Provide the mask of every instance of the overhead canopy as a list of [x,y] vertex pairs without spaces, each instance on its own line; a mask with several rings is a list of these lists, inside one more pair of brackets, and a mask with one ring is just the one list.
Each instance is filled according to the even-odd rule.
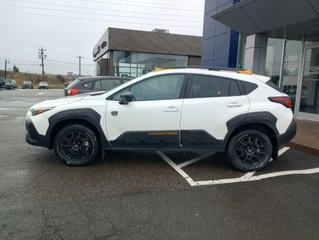
[[284,26],[307,21],[312,19],[319,18],[319,0],[242,0],[241,2],[214,15],[211,17],[218,21],[245,35],[249,35],[257,33],[264,32]]

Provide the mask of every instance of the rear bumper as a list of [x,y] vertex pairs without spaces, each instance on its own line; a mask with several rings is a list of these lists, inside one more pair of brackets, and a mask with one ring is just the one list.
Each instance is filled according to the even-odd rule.
[[27,143],[28,143],[31,145],[45,147],[51,149],[49,144],[50,142],[48,137],[39,134],[31,121],[26,121],[26,131],[27,131],[25,139]]
[[296,136],[297,126],[296,121],[293,119],[285,133],[282,134],[278,136],[278,147],[279,147],[287,143],[294,138],[295,134]]

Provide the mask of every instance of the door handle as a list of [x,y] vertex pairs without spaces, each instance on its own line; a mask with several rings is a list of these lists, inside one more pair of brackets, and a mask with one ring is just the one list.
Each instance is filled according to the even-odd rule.
[[178,108],[173,106],[170,106],[163,111],[168,112],[177,112],[179,109]]
[[236,102],[232,102],[226,105],[229,107],[240,107],[243,105],[240,103]]

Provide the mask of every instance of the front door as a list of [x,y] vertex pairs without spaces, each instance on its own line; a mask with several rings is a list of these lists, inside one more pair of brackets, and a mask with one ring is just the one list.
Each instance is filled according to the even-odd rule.
[[301,76],[301,81],[299,84],[297,114],[300,117],[314,120],[319,121],[319,43],[315,44],[305,45],[304,49],[303,60],[303,66]]
[[[152,147],[179,147],[179,141],[180,120],[183,101],[181,97],[183,87],[185,84],[185,75],[181,74],[172,74],[153,77],[131,85],[131,86],[119,91],[108,100],[106,111],[106,127],[108,139],[113,146],[122,148],[139,147],[143,148]],[[133,100],[126,105],[120,104],[120,96],[124,93],[130,91],[133,95]]]

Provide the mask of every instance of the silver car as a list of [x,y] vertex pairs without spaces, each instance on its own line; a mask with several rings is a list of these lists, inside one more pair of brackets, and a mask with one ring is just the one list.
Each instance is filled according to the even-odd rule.
[[15,80],[11,79],[7,79],[3,80],[5,81],[4,87],[9,90],[13,90],[13,89],[17,88],[17,82]]
[[48,89],[49,87],[48,83],[45,81],[41,81],[39,84],[39,89]]

